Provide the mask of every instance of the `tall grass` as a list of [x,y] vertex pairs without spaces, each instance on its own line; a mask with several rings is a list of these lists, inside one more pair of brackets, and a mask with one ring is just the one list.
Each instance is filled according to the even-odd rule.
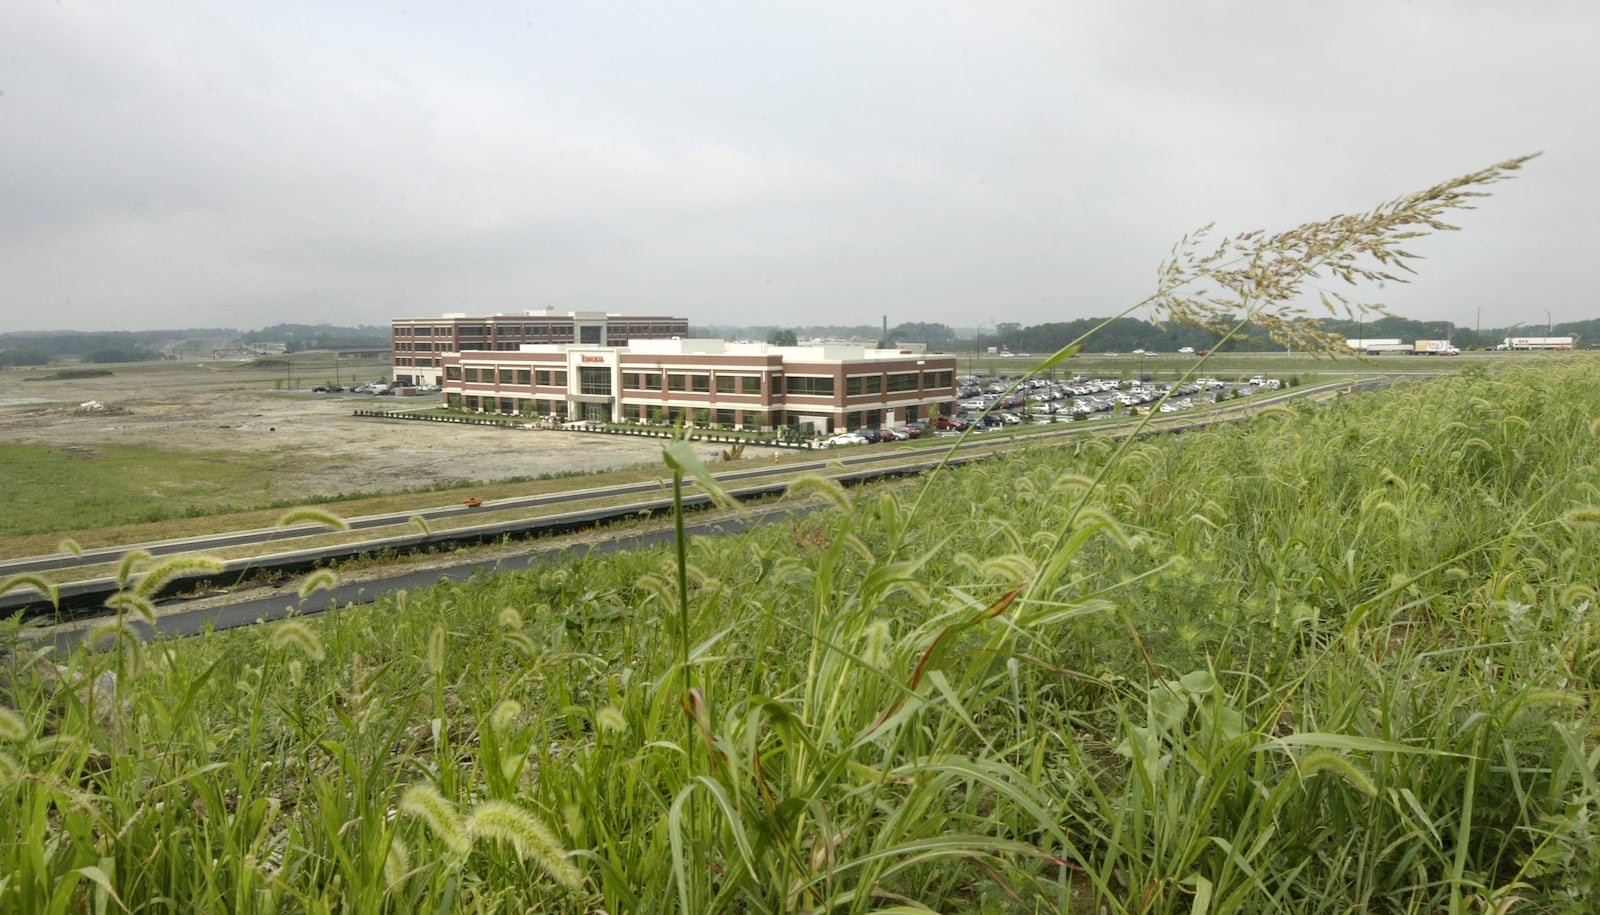
[[[0,698],[0,908],[7,910],[762,912],[968,911],[1099,912],[1583,910],[1595,906],[1595,581],[1600,580],[1596,365],[1579,359],[1432,381],[1162,441],[1076,441],[938,474],[934,483],[848,493],[821,478],[794,487],[827,509],[751,533],[441,585],[332,615],[146,645],[114,626],[109,649],[50,659],[7,626]],[[688,475],[715,486],[688,450],[668,450],[675,487]]]

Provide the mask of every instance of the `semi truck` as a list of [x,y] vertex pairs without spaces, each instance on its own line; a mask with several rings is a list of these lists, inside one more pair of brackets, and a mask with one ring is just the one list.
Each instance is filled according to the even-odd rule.
[[1560,350],[1571,350],[1575,342],[1575,336],[1563,336],[1531,337],[1507,337],[1496,347],[1496,351]]
[[1460,350],[1447,340],[1416,340],[1413,349],[1413,354],[1451,356],[1460,354]]
[[1389,353],[1409,353],[1414,351],[1411,346],[1402,342],[1399,338],[1364,339],[1354,338],[1345,340],[1347,348],[1355,352],[1374,356]]

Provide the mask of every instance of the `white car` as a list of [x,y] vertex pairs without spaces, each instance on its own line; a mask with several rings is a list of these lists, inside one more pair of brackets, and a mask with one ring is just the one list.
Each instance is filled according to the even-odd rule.
[[849,445],[855,445],[866,444],[867,440],[865,437],[851,433],[840,433],[825,440],[821,443],[822,447],[835,447]]

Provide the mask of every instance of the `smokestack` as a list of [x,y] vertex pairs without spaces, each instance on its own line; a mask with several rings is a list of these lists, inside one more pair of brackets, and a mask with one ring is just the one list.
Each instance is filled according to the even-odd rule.
[[888,336],[887,329],[887,316],[883,314],[882,319],[882,337],[886,338]]

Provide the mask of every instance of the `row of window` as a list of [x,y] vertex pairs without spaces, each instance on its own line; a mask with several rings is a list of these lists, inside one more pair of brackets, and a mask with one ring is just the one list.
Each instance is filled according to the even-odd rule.
[[534,384],[543,387],[564,387],[567,383],[567,372],[563,370],[540,370],[446,366],[445,371],[446,380],[473,383],[527,386]]
[[[517,337],[551,337],[572,338],[574,325],[570,323],[548,324],[509,324],[497,323],[488,325],[426,326],[399,325],[393,326],[393,336],[398,337],[415,337],[450,336],[454,333],[463,336],[486,336],[491,335]],[[655,323],[608,324],[603,326],[607,336],[667,337],[675,334],[682,335],[687,334],[687,324]],[[601,325],[583,328],[595,331],[594,342],[598,342]]]
[[[932,391],[950,387],[953,373],[949,371],[922,373],[912,372],[851,376],[845,379],[845,396],[916,392],[921,379],[926,378]],[[532,370],[502,368],[448,367],[445,374],[448,380],[476,383],[527,386],[532,383],[542,387],[567,385],[567,372],[563,370]],[[622,389],[632,391],[660,391],[707,394],[712,391],[713,377],[706,373],[622,372]],[[787,395],[832,397],[835,392],[834,376],[783,375],[776,372],[772,377],[773,389],[781,388]],[[758,396],[762,394],[761,376],[718,374],[714,379],[717,394]],[[580,372],[580,393],[611,396],[611,370],[607,367],[581,367]]]

